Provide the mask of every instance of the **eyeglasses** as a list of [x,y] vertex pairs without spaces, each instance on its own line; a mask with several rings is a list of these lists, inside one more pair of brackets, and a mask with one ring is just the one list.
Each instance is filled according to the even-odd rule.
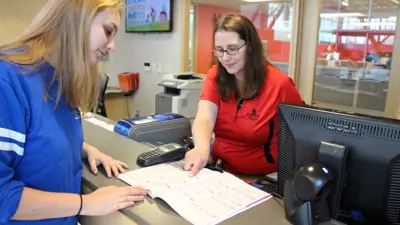
[[221,49],[215,49],[212,51],[214,56],[218,57],[222,57],[225,51],[228,55],[234,55],[238,54],[240,49],[247,44],[244,44],[239,47],[231,47],[225,50]]

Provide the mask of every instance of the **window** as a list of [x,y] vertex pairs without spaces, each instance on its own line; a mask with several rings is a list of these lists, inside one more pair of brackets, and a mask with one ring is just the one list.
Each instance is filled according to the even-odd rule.
[[[319,37],[315,84],[314,87],[314,100],[315,104],[320,106],[370,114],[384,114],[390,71],[390,64],[394,42],[394,31],[397,21],[396,14],[397,10],[385,10],[383,6],[384,2],[376,0],[355,1],[347,7],[340,6],[339,0],[323,0],[322,8],[322,12],[327,13],[334,13],[335,17],[321,18]],[[360,15],[354,16],[345,13],[353,13],[356,12]]]

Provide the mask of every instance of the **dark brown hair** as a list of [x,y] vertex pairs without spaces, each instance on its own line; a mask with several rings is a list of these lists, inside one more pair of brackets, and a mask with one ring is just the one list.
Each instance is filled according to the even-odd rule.
[[255,97],[262,90],[266,76],[266,67],[269,63],[265,55],[261,40],[253,23],[246,17],[239,14],[227,14],[220,19],[217,23],[214,30],[214,38],[217,31],[223,31],[236,32],[243,41],[245,41],[246,47],[246,54],[244,70],[244,81],[245,85],[241,94],[236,84],[235,77],[227,72],[227,71],[218,59],[217,64],[218,65],[216,82],[220,98],[227,101],[231,96],[232,90],[235,94],[235,98],[249,99]]

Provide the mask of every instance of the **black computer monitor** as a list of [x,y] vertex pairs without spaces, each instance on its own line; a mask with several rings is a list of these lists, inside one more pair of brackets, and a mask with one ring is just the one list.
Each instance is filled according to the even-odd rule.
[[280,104],[278,108],[279,127],[278,144],[278,193],[283,196],[285,181],[292,176],[294,170],[301,165],[312,162],[318,162],[319,147],[321,142],[326,142],[348,146],[348,152],[345,182],[340,201],[340,219],[348,217],[354,219],[362,219],[365,224],[400,224],[400,122],[396,120],[381,118],[317,108],[304,105]]

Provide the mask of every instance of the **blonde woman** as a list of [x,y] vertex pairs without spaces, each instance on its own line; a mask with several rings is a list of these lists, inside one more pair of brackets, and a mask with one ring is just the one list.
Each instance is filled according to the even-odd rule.
[[142,187],[105,187],[87,195],[80,195],[82,171],[81,151],[87,152],[92,171],[97,174],[97,166],[102,163],[109,176],[124,172],[125,164],[101,153],[100,151],[84,142],[79,108],[86,111],[95,105],[98,93],[98,75],[96,69],[96,63],[101,56],[114,49],[114,37],[118,30],[122,8],[120,0],[50,0],[23,34],[13,42],[0,47],[0,224],[38,224],[42,225],[57,224],[77,224],[77,215],[103,215],[133,205],[135,201],[142,201],[147,192]]

